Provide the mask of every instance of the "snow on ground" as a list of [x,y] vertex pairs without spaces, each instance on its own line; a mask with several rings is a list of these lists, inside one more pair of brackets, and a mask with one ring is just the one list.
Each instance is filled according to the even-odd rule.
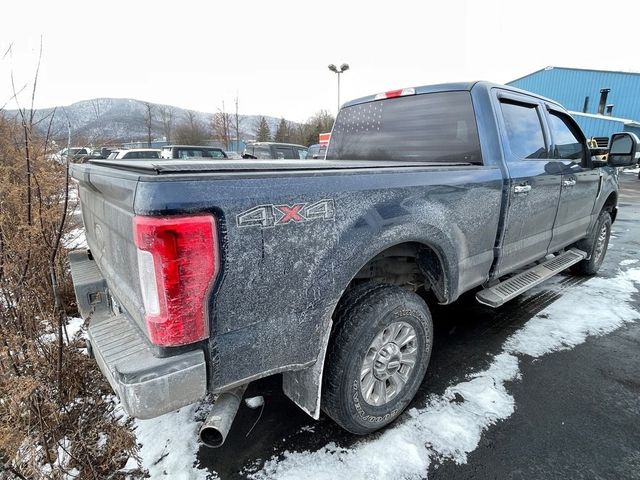
[[[488,369],[470,375],[467,380],[447,388],[443,395],[432,395],[425,407],[412,409],[397,424],[374,439],[367,439],[346,450],[331,443],[319,450],[311,452],[285,452],[282,458],[274,457],[265,464],[262,470],[252,475],[253,479],[331,479],[348,477],[352,480],[376,478],[424,478],[430,464],[448,457],[458,463],[466,462],[467,455],[478,446],[482,432],[498,421],[508,418],[514,411],[514,399],[507,390],[506,383],[519,378],[519,361],[523,355],[538,357],[556,351],[572,348],[585,341],[588,336],[606,334],[640,317],[630,303],[640,281],[640,267],[625,272],[621,271],[613,278],[595,278],[563,292],[563,296],[538,314],[521,329],[506,340],[501,353],[495,356]],[[554,283],[547,283],[542,289],[554,288]]]
[[87,248],[87,245],[84,228],[75,228],[65,235],[62,240],[62,244],[66,249],[71,250],[83,248]]
[[198,434],[200,423],[195,420],[196,416],[197,405],[192,405],[176,411],[150,420],[135,420],[135,428],[134,432],[141,447],[139,454],[142,461],[142,467],[148,470],[152,479],[161,478],[197,480],[210,478],[208,472],[195,468],[196,454],[198,450]]
[[623,168],[622,171],[623,173],[630,174],[634,174],[636,175],[640,173],[640,166],[637,166],[633,168]]
[[[76,337],[81,338],[86,338],[86,331],[84,328],[84,319],[77,317],[68,317],[66,328],[67,336],[63,338],[63,340],[67,345],[67,337],[71,343]],[[56,341],[58,337],[57,330],[52,332],[45,333],[40,336],[40,340],[45,343],[48,343]]]
[[635,259],[627,259],[620,262],[621,267],[622,266],[626,266],[634,264],[639,262],[639,260]]

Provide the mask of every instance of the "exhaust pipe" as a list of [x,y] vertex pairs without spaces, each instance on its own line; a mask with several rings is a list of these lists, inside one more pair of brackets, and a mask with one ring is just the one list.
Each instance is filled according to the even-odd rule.
[[231,390],[220,394],[213,406],[211,411],[202,425],[199,434],[200,439],[204,445],[213,448],[218,448],[224,443],[228,434],[248,384],[246,384]]

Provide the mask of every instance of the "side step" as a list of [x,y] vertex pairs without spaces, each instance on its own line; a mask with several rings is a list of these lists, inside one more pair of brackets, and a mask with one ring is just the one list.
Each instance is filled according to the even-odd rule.
[[490,288],[484,289],[476,294],[477,301],[491,307],[498,307],[510,300],[558,273],[586,258],[587,254],[580,250],[574,248],[567,251],[510,278]]

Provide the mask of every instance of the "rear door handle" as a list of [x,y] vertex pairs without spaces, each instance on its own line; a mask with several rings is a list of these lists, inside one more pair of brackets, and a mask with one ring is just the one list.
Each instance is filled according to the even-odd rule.
[[576,185],[576,181],[575,179],[572,179],[568,180],[563,180],[563,186],[566,187],[571,187]]
[[531,189],[532,188],[531,185],[516,185],[514,188],[514,193],[522,195],[523,194],[528,194],[528,193]]

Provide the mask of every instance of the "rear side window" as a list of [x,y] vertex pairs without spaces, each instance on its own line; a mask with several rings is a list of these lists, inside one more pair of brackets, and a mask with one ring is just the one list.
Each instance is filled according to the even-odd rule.
[[520,159],[547,159],[547,151],[540,119],[536,106],[527,104],[514,103],[502,101],[501,105],[509,146],[511,151],[514,156]]
[[206,151],[204,156],[206,157],[215,158],[225,158],[225,156],[222,150],[214,149]]
[[572,129],[569,122],[563,118],[560,114],[550,111],[549,113],[551,134],[553,138],[554,148],[553,158],[567,160],[584,160],[584,149],[582,143]]
[[276,154],[276,158],[279,159],[291,159],[296,158],[298,157],[294,157],[294,153],[293,148],[289,147],[277,147],[275,148]]
[[466,91],[424,94],[376,101],[343,108],[339,113],[334,126],[326,157],[327,159],[382,160],[482,163],[480,145],[470,93]]

